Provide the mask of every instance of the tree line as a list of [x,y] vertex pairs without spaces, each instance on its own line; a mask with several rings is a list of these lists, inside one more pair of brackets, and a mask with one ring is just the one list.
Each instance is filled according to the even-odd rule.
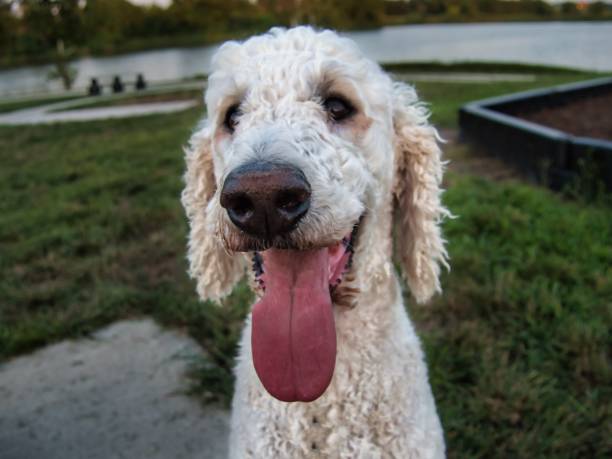
[[539,0],[408,0],[207,0],[174,0],[168,8],[153,6],[137,6],[125,0],[0,0],[0,65],[7,65],[56,59],[68,59],[74,55],[105,54],[168,46],[185,46],[203,44],[263,31],[274,25],[288,26],[303,23],[344,30],[349,29],[374,28],[394,24],[454,21],[578,19],[612,19],[612,9],[603,2],[582,3],[570,2],[555,5]]

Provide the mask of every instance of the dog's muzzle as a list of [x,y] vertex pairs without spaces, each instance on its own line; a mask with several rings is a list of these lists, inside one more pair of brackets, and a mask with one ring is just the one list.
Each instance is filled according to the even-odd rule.
[[230,219],[238,228],[250,235],[268,241],[292,231],[306,214],[310,206],[311,188],[309,183],[301,170],[291,165],[260,161],[254,161],[243,165],[233,170],[226,178],[221,192],[220,201],[221,206],[225,208]]

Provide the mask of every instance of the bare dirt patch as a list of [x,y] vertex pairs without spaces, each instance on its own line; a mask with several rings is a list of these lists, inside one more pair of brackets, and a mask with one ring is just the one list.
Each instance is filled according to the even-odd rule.
[[612,140],[612,92],[570,101],[558,106],[543,107],[532,111],[520,112],[513,114],[520,118],[569,133],[577,136],[597,138],[607,140]]

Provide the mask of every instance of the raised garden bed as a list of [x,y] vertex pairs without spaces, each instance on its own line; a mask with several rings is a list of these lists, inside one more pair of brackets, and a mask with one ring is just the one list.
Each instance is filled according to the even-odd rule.
[[470,103],[461,108],[459,120],[462,136],[468,140],[481,144],[491,153],[516,166],[529,178],[558,190],[578,180],[602,183],[608,191],[612,191],[612,77],[503,96]]

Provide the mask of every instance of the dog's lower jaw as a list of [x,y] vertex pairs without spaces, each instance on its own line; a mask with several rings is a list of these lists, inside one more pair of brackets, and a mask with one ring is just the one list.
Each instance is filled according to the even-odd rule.
[[[444,458],[444,444],[442,432],[427,379],[427,371],[419,341],[405,311],[400,286],[396,277],[392,274],[380,282],[378,289],[362,292],[357,297],[358,306],[353,309],[335,308],[338,351],[334,376],[326,392],[314,402],[289,404],[275,400],[263,389],[252,367],[250,343],[250,318],[246,323],[236,372],[237,382],[233,405],[231,446],[231,458],[260,457],[316,457],[318,452],[322,457],[353,457],[357,451],[364,457],[393,457]],[[384,298],[379,292],[385,291]]]

